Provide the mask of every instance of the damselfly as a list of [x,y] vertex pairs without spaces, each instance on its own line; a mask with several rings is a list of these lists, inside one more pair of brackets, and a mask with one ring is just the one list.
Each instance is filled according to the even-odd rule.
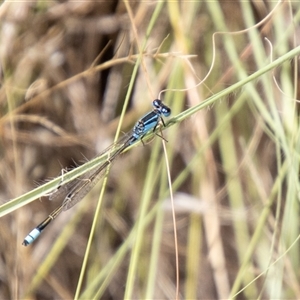
[[160,122],[165,126],[162,116],[168,117],[171,113],[171,109],[163,104],[161,100],[157,99],[153,101],[153,110],[141,118],[135,125],[124,142],[122,142],[119,146],[115,145],[111,148],[117,149],[108,154],[108,159],[99,166],[92,170],[87,172],[82,178],[72,180],[64,185],[62,184],[50,195],[50,199],[63,198],[62,204],[55,209],[48,217],[30,232],[25,238],[22,244],[26,246],[36,240],[41,233],[49,224],[53,220],[63,211],[69,209],[82,200],[85,196],[96,184],[101,178],[104,173],[104,171],[115,159],[120,154],[127,148],[137,141],[143,138],[146,134],[152,130],[154,131]]

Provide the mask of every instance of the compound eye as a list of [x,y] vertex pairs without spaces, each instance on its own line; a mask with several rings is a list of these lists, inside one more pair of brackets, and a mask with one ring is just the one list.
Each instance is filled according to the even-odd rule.
[[155,99],[152,104],[153,104],[154,107],[158,109],[161,108],[162,104],[162,101],[158,99]]
[[171,112],[171,109],[168,107],[164,106],[161,111],[162,111],[162,114],[166,117],[170,116]]

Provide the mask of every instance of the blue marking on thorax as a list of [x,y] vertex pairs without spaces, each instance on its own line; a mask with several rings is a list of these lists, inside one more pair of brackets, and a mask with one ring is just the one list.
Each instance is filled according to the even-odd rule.
[[135,125],[132,131],[132,138],[129,143],[130,144],[134,143],[137,140],[141,138],[152,129],[155,130],[155,129],[161,119],[164,125],[163,118],[162,120],[161,115],[168,117],[171,113],[171,109],[163,104],[161,100],[157,99],[155,99],[152,104],[153,104],[154,109],[150,112],[142,117]]

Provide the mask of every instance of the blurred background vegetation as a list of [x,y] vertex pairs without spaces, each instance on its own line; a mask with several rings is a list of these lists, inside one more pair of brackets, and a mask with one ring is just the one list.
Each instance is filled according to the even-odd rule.
[[[161,139],[157,137],[145,145],[139,144],[120,156],[109,173],[99,214],[94,217],[102,185],[97,185],[82,202],[59,216],[35,243],[25,248],[21,244],[27,233],[39,223],[59,204],[42,197],[35,200],[23,195],[60,174],[63,168],[71,168],[93,157],[113,142],[119,123],[123,132],[129,131],[140,117],[151,109],[152,100],[164,89],[161,98],[172,110],[172,115],[164,121],[169,125],[164,129],[174,197],[179,257],[179,290],[181,299],[300,299],[299,186],[299,158],[300,148],[298,110],[298,50],[300,6],[297,2],[255,1],[223,1],[81,1],[39,1],[5,2],[0,6],[1,25],[0,40],[1,77],[0,162],[0,253],[0,299],[176,299],[176,267],[174,233],[166,165]],[[86,249],[93,220],[96,226],[87,255]],[[212,40],[214,33],[247,30],[239,34],[215,34],[215,49]],[[205,82],[195,87],[209,72],[213,60],[213,68]],[[268,70],[272,60],[283,59]],[[122,109],[127,113],[120,120]],[[7,203],[13,203],[7,211]],[[252,27],[268,17],[258,26]]]

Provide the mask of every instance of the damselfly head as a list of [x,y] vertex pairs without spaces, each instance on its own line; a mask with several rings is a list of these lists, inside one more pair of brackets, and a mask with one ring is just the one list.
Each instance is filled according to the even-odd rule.
[[162,101],[158,99],[155,99],[152,104],[153,104],[153,105],[157,111],[162,114],[166,117],[168,117],[171,113],[171,109],[162,103]]

